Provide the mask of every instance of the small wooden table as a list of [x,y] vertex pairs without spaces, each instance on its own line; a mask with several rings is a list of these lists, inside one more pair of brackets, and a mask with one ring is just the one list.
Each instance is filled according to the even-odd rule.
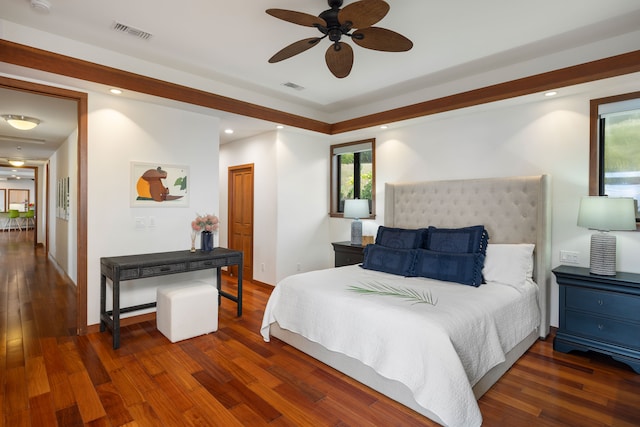
[[[193,253],[187,250],[183,251],[143,254],[101,258],[100,316],[100,331],[102,332],[108,327],[113,333],[113,348],[117,349],[120,345],[120,315],[124,313],[155,307],[156,302],[127,307],[120,307],[120,281],[154,277],[207,269],[217,269],[218,304],[220,304],[222,296],[237,303],[237,315],[242,316],[242,281],[243,255],[242,251],[232,250],[225,248],[215,248],[209,252],[197,251]],[[237,296],[221,290],[221,267],[238,265],[238,287]],[[113,310],[106,311],[106,278],[112,279],[112,292]]]

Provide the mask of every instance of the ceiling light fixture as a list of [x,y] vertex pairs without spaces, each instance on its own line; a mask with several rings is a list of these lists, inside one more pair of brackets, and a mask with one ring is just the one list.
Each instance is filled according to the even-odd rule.
[[557,95],[557,91],[549,91],[544,94],[545,97],[551,97]]
[[9,162],[12,166],[16,167],[20,167],[24,165],[25,162],[21,160],[10,160]]
[[234,133],[233,129],[226,129],[224,132],[227,134],[232,134]]
[[46,14],[49,14],[50,12],[51,5],[49,1],[45,0],[31,0],[30,2],[31,6],[35,11]]
[[38,119],[21,115],[9,114],[0,116],[5,120],[13,127],[20,130],[30,130],[34,128],[39,124],[40,124],[40,120]]
[[122,94],[122,90],[116,88],[112,88],[111,90],[110,88],[110,93],[115,94],[113,95],[118,95]]

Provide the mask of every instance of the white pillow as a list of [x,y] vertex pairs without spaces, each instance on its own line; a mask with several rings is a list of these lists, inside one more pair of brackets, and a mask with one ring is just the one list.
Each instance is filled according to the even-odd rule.
[[534,244],[488,244],[483,271],[483,276],[486,282],[496,282],[512,286],[516,288],[521,288],[526,283],[527,279],[531,279],[533,274],[533,256]]

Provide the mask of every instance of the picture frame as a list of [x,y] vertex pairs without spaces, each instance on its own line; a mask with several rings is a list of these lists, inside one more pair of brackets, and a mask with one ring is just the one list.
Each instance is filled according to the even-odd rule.
[[57,180],[56,208],[56,217],[63,220],[70,220],[70,177],[64,177]]
[[130,186],[130,197],[131,207],[189,207],[189,166],[160,163],[139,162],[135,161],[131,163]]

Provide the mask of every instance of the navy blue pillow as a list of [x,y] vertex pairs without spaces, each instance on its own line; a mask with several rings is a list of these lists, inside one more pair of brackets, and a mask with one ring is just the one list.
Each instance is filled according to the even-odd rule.
[[375,244],[365,246],[362,268],[374,270],[398,275],[407,276],[411,274],[413,266],[415,260],[416,250],[412,249],[403,249],[386,247]]
[[426,249],[434,251],[452,253],[480,253],[486,256],[486,251],[489,238],[488,234],[483,225],[474,226],[454,229],[437,228],[432,226],[428,228]]
[[416,251],[416,257],[412,274],[418,276],[459,283],[476,287],[482,285],[482,269],[484,265],[485,255],[480,253],[454,253],[436,252],[428,250],[420,249]]
[[414,249],[423,247],[425,241],[427,236],[427,228],[415,229],[392,228],[390,227],[380,226],[378,229],[375,244],[391,248]]

